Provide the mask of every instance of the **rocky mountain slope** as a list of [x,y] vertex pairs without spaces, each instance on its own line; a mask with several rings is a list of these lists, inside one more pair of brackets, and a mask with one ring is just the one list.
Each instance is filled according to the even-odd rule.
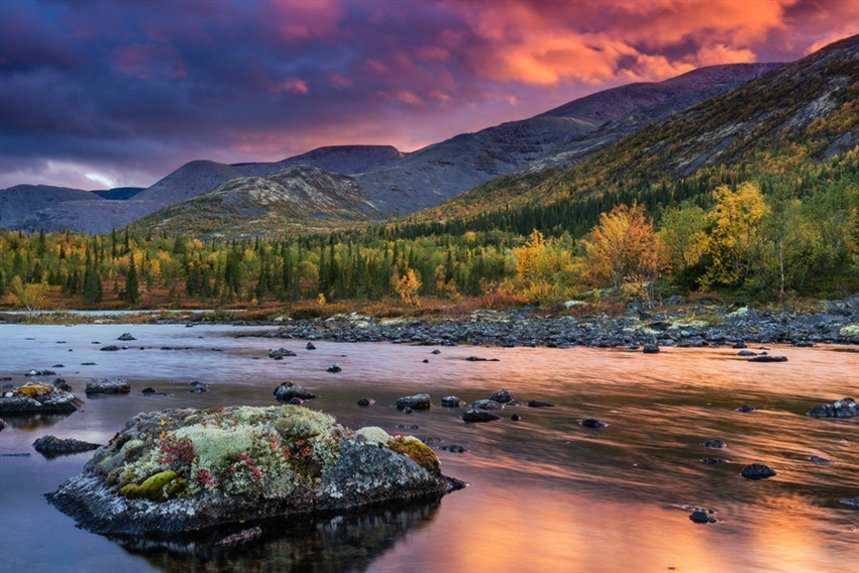
[[242,234],[256,235],[266,231],[280,231],[299,228],[304,229],[324,228],[334,221],[360,221],[379,214],[360,192],[358,184],[353,178],[302,165],[295,165],[265,177],[258,176],[240,177],[226,182],[207,192],[175,205],[160,210],[135,223],[136,228],[172,233],[191,233],[200,235],[219,234],[233,235]]
[[732,89],[775,68],[772,64],[740,64],[705,68],[663,82],[630,84],[584,97],[534,117],[460,135],[405,155],[391,146],[356,145],[323,147],[279,162],[227,164],[204,160],[189,162],[121,204],[107,203],[91,195],[82,197],[87,201],[48,201],[32,204],[25,200],[14,208],[16,222],[0,224],[24,228],[72,229],[98,233],[126,225],[160,209],[191,199],[233,179],[249,177],[267,177],[293,165],[308,165],[335,173],[354,176],[362,194],[380,211],[388,214],[405,213],[438,204],[498,176],[523,171],[539,172],[549,167],[568,166],[628,134],[697,103]]
[[531,118],[506,123],[473,133],[463,134],[412,153],[401,160],[357,176],[363,192],[382,210],[392,213],[403,213],[440,203],[492,178],[526,169],[539,170],[554,166],[566,166],[604,147],[626,135],[703,101],[732,89],[777,68],[779,64],[737,64],[703,68],[659,83],[635,83],[592,94]]
[[444,204],[411,217],[412,221],[431,222],[443,219],[465,220],[501,209],[515,217],[516,212],[563,201],[570,202],[636,188],[646,192],[654,184],[665,180],[716,175],[723,166],[748,173],[766,171],[777,173],[806,162],[819,162],[847,152],[859,143],[859,35],[831,45],[796,62],[786,65],[723,95],[715,97],[624,138],[572,167],[551,170],[538,174],[522,173],[488,182]]

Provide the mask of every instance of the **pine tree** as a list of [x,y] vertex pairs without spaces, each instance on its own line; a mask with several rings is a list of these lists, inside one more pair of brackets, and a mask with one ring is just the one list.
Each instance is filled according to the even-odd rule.
[[126,273],[125,282],[125,288],[123,294],[123,299],[130,304],[136,304],[140,302],[139,278],[135,261],[132,253],[129,258],[129,265]]

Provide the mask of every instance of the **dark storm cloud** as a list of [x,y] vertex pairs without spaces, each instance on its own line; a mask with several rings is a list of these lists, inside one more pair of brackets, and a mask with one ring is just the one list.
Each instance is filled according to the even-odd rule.
[[793,58],[803,55],[811,47],[854,32],[859,10],[852,0],[810,1],[788,0],[694,0],[616,1],[458,0],[407,2],[376,0],[214,0],[123,2],[92,0],[8,0],[0,4],[0,186],[33,181],[92,187],[105,178],[120,184],[147,184],[188,160],[200,157],[229,161],[276,159],[320,145],[342,143],[391,143],[407,150],[462,131],[534,113],[598,88],[634,80],[661,79],[705,64]]

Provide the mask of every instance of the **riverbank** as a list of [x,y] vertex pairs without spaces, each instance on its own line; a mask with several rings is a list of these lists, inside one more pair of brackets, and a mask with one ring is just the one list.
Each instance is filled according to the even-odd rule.
[[849,300],[830,303],[821,312],[801,313],[756,310],[748,307],[730,308],[711,306],[688,307],[683,309],[631,312],[618,316],[604,314],[588,315],[541,316],[531,310],[495,311],[475,311],[464,317],[436,319],[376,318],[354,313],[313,320],[290,320],[263,336],[288,339],[322,340],[342,342],[386,342],[430,345],[535,346],[558,347],[581,346],[608,347],[670,346],[691,347],[732,344],[740,348],[746,343],[786,343],[803,346],[820,343],[859,344],[859,296]]

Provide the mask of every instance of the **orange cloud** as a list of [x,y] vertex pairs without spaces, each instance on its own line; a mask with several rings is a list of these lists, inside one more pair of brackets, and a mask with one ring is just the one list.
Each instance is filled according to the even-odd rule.
[[290,78],[277,84],[272,88],[272,92],[277,94],[284,93],[291,93],[303,95],[309,93],[310,90],[308,84],[303,80],[299,78]]

